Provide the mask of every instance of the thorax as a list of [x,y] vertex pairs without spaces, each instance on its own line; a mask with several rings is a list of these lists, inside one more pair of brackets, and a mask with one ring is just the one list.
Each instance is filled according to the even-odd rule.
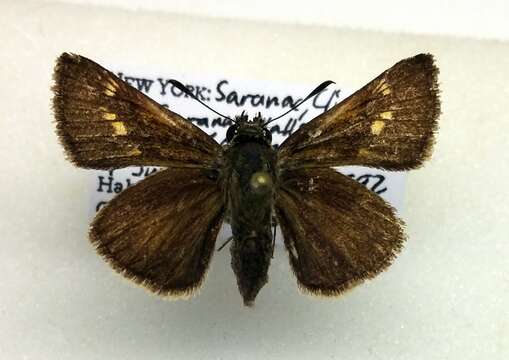
[[227,199],[232,227],[235,235],[237,227],[242,226],[246,229],[254,227],[265,226],[270,220],[276,183],[276,154],[274,149],[268,145],[256,142],[242,142],[228,146],[225,152],[225,166],[224,170]]

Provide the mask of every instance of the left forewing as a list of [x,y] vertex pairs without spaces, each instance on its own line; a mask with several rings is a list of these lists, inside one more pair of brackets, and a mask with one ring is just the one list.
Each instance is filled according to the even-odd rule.
[[284,237],[284,241],[290,257],[290,262],[301,288],[315,294],[330,296],[336,295],[366,279],[371,278],[386,268],[401,249],[404,239],[404,235],[401,221],[395,216],[394,209],[382,199],[355,181],[331,169],[323,168],[303,169],[284,172],[276,197],[276,213]]
[[105,169],[126,167],[132,165],[151,165],[169,167],[213,167],[222,151],[221,146],[211,137],[179,115],[163,107],[98,64],[82,56],[65,53],[58,58],[54,74],[54,92],[53,105],[56,121],[57,132],[70,160],[78,166],[86,168]]

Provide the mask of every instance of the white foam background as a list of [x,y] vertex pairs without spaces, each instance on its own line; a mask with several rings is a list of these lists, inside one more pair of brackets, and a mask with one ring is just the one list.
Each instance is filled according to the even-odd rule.
[[[340,359],[507,359],[509,352],[509,246],[507,238],[509,118],[506,111],[509,95],[509,45],[501,42],[383,34],[318,27],[272,25],[268,23],[197,18],[99,8],[21,2],[16,4],[1,2],[0,11],[2,23],[0,69],[0,162],[1,170],[0,217],[0,358],[5,359]],[[242,308],[226,250],[215,255],[209,276],[199,296],[187,301],[167,302],[151,295],[116,276],[96,254],[87,241],[90,174],[67,163],[55,136],[49,104],[53,61],[63,51],[74,51],[106,64],[120,63],[172,73],[225,74],[237,78],[313,83],[336,78],[355,90],[398,60],[423,51],[435,53],[441,72],[443,111],[434,157],[423,169],[408,174],[404,217],[410,240],[390,270],[336,300],[316,299],[299,294],[283,249],[278,247],[270,272],[270,281],[260,294],[253,309]]]

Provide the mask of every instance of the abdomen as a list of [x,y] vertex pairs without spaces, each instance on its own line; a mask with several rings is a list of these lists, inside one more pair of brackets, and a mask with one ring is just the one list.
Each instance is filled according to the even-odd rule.
[[268,280],[267,274],[273,251],[273,239],[271,222],[274,193],[274,151],[269,146],[253,142],[236,145],[229,149],[227,154],[230,166],[228,186],[228,192],[233,238],[233,243],[231,247],[232,267],[236,276],[240,292],[246,305],[251,305],[259,291]]

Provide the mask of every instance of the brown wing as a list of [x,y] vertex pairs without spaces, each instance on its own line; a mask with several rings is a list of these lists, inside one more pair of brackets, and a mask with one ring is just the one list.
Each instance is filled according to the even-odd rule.
[[440,110],[437,80],[438,69],[434,65],[433,57],[428,54],[421,54],[399,62],[345,100],[303,126],[281,145],[279,153],[279,167],[289,169],[311,167],[322,167],[352,165],[360,165],[381,168],[389,170],[404,170],[419,167],[430,154]]
[[128,188],[113,199],[98,213],[91,226],[90,237],[98,252],[120,273],[158,294],[175,296],[188,295],[198,288],[204,278],[213,250],[218,231],[222,222],[224,211],[223,195],[217,182],[208,178],[202,169],[181,168],[161,171]]
[[276,196],[276,214],[283,233],[285,244],[290,256],[290,262],[300,286],[311,293],[329,296],[336,295],[366,279],[373,277],[387,267],[401,248],[404,238],[402,223],[394,214],[394,209],[377,196],[355,181],[331,169],[325,168],[286,170],[281,179],[281,184]]
[[182,167],[206,167],[212,165],[221,151],[220,145],[204,132],[177,114],[168,110],[115,76],[114,74],[92,61],[82,56],[65,53],[58,58],[54,75],[55,80],[53,105],[57,126],[57,132],[70,160],[80,167],[102,169],[125,167],[131,165],[152,165]]

